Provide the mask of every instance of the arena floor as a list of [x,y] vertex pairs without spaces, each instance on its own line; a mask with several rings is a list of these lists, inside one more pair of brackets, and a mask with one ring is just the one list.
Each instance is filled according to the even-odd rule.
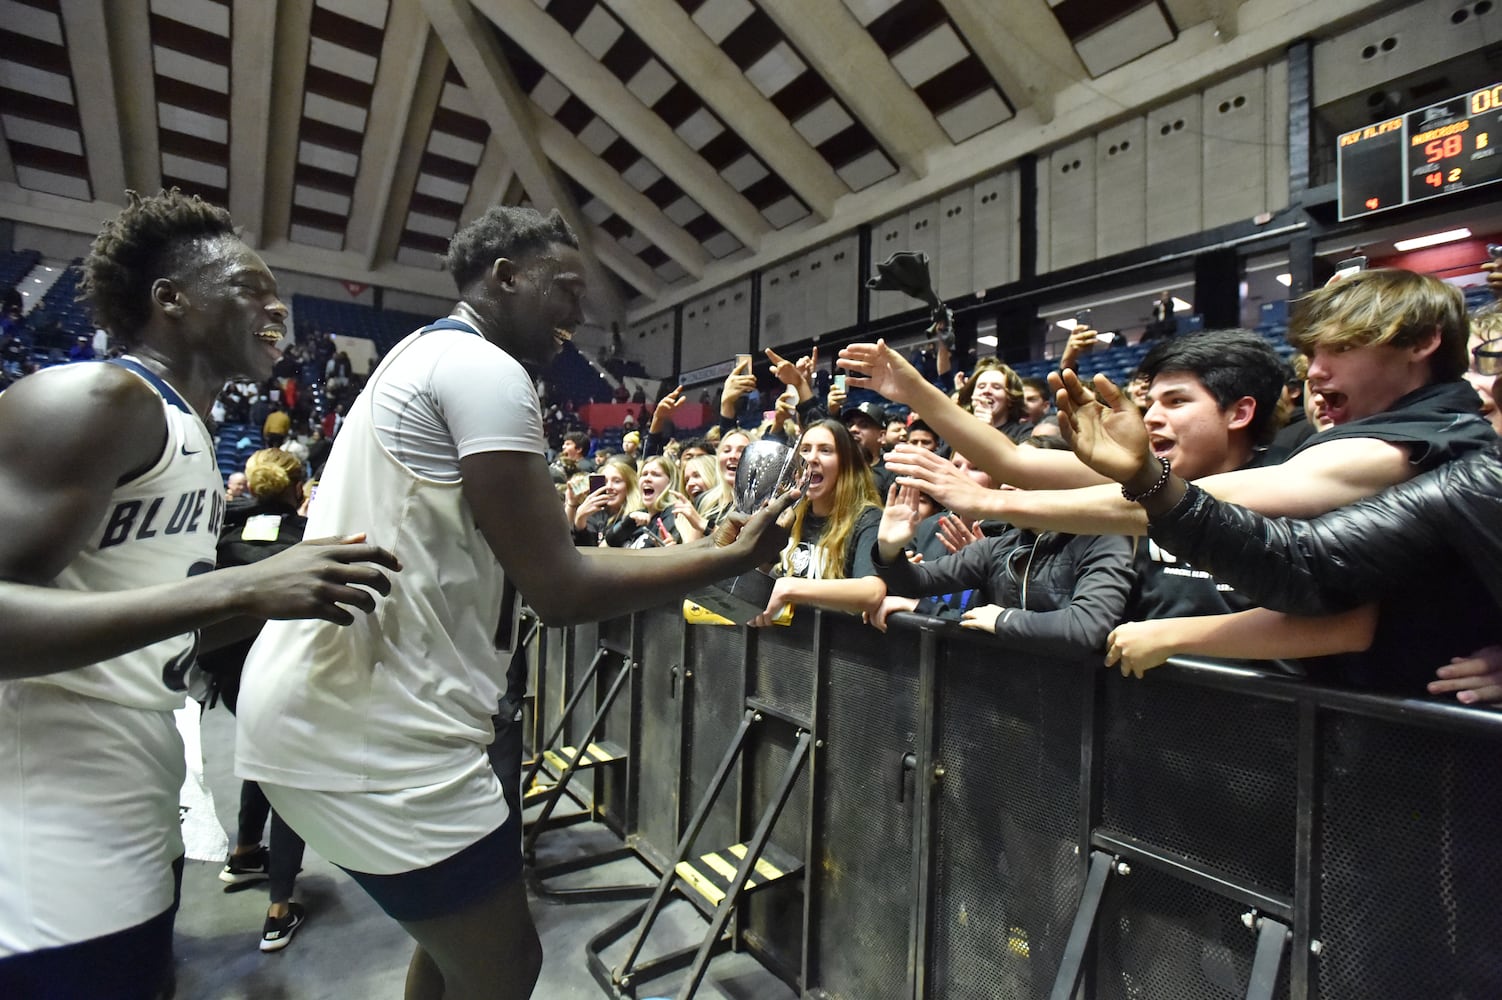
[[[401,996],[413,942],[344,873],[309,850],[295,896],[308,908],[308,921],[289,946],[278,953],[262,954],[257,947],[267,901],[265,882],[230,894],[216,878],[221,864],[188,861],[176,934],[178,1000],[395,1000]],[[532,909],[545,949],[545,964],[534,997],[538,1000],[594,1000],[605,995],[586,969],[584,947],[590,937],[637,904],[632,902],[562,904],[533,898]],[[234,720],[221,706],[203,714],[202,729],[206,779],[225,830],[234,831],[239,785],[232,773]],[[796,995],[746,954],[717,957],[697,995],[707,1000],[790,1000]],[[619,844],[613,834],[595,824],[551,830],[538,841],[539,863],[547,864]],[[653,934],[649,955],[695,943],[706,927],[695,911],[681,900],[670,903]],[[654,873],[638,862],[626,861],[570,877],[570,885],[652,882]],[[643,995],[674,996],[682,974],[656,982]]]

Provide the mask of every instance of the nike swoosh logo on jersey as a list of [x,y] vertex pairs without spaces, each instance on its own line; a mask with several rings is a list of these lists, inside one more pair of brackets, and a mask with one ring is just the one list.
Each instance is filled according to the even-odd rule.
[[192,456],[201,453],[201,450],[194,451],[190,451],[184,443],[181,447],[181,454],[184,456]]

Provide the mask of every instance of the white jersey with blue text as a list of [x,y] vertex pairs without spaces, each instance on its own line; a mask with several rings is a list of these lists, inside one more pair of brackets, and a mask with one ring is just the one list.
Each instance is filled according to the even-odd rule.
[[[147,471],[117,486],[105,513],[74,560],[49,584],[57,589],[90,592],[121,591],[179,581],[214,569],[218,536],[224,510],[223,482],[218,471],[213,442],[202,420],[174,389],[128,357],[120,364],[146,381],[161,396],[167,431],[163,452]],[[83,695],[135,708],[172,711],[184,704],[185,676],[195,657],[197,633],[185,633],[90,666],[17,682],[54,685]]]
[[[184,674],[193,659],[197,636],[189,632],[84,668],[0,683],[0,868],[0,957],[85,941],[131,928],[166,911],[174,902],[173,860],[183,854],[177,804],[185,770],[183,745],[171,712],[184,704]],[[148,383],[161,396],[166,430],[162,452],[147,470],[115,488],[108,507],[71,563],[49,585],[60,590],[108,592],[176,582],[213,568],[223,505],[223,489],[205,425],[175,390],[131,358],[114,361]]]

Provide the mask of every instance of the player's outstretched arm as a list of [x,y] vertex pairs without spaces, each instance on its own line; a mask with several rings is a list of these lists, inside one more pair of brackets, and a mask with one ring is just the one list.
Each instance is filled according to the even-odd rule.
[[869,388],[916,411],[954,450],[962,454],[998,482],[1029,489],[1068,489],[1104,482],[1103,478],[1067,453],[1019,447],[1004,434],[970,414],[930,383],[906,359],[883,342],[851,344],[840,350],[840,365],[850,371],[849,386]]
[[483,452],[460,459],[464,491],[482,533],[510,579],[547,624],[561,626],[610,617],[663,604],[692,590],[774,560],[786,543],[787,531],[775,522],[789,501],[753,515],[730,544],[720,546],[709,540],[649,550],[574,547],[547,467],[540,455],[518,452]]

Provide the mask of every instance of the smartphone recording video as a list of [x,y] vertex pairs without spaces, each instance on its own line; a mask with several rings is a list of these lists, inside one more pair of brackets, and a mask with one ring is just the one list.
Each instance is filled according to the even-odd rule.
[[588,481],[588,489],[590,493],[597,491],[604,488],[606,484],[606,477],[601,474],[590,474]]
[[1365,255],[1359,255],[1342,260],[1337,264],[1335,274],[1337,278],[1345,278],[1366,268],[1368,259]]

